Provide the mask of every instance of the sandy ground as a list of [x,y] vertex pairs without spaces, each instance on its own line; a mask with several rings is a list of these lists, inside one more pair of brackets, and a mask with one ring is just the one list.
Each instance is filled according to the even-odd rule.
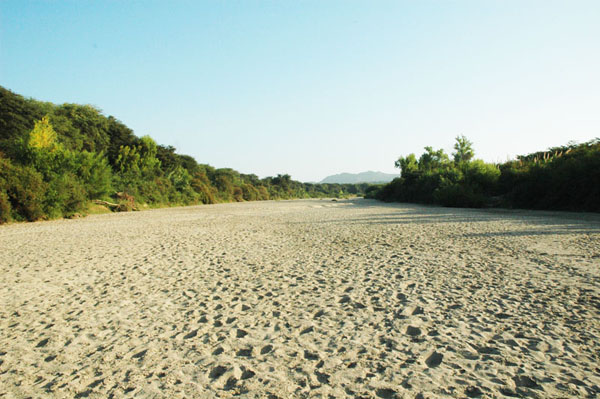
[[411,398],[520,397],[563,398],[600,396],[600,217],[593,215],[543,212],[462,210],[381,203],[362,199],[333,202],[326,200],[241,203],[92,216],[83,219],[0,226],[0,398],[102,398],[111,397],[172,398]]

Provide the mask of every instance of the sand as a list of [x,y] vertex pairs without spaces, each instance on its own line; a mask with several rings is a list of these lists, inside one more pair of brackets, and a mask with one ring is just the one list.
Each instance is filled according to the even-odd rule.
[[98,215],[80,219],[0,226],[0,397],[5,398],[230,398],[401,398],[530,397],[549,398],[598,397],[600,393],[600,221],[598,215],[551,212],[463,210],[357,200],[317,200],[245,203],[154,210],[135,213]]

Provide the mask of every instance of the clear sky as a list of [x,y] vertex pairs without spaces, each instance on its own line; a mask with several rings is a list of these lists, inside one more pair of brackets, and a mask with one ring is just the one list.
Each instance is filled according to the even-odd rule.
[[455,136],[463,134],[474,142],[477,157],[494,162],[574,141],[583,142],[600,136],[600,1],[563,0],[383,1],[376,0],[172,1],[57,1],[0,0],[0,85],[25,96],[47,101],[91,104],[121,120],[139,135],[149,135],[161,144],[175,146],[178,152],[194,156],[199,162],[264,176],[287,172],[300,181],[317,181],[333,173],[373,170],[394,173],[394,160],[412,152],[420,155],[427,144],[451,152]]

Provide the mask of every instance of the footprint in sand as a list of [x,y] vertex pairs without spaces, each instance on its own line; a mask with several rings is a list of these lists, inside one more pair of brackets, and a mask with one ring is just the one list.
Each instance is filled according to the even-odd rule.
[[388,399],[392,399],[397,397],[397,395],[396,391],[386,388],[382,388],[384,389],[377,389],[376,392],[376,396],[380,398]]
[[421,306],[415,305],[405,308],[403,314],[407,316],[412,316],[417,315],[424,314],[424,310]]
[[252,370],[248,369],[243,369],[240,379],[244,380],[249,379],[255,376],[256,374]]
[[241,349],[237,351],[236,356],[241,357],[252,357],[253,347],[251,347],[247,348]]
[[143,350],[137,353],[132,356],[133,359],[137,359],[142,360],[146,355],[148,350],[146,349]]
[[197,336],[198,330],[196,329],[187,334],[182,338],[186,339],[190,339],[193,338]]
[[314,331],[314,327],[312,326],[310,326],[304,329],[300,332],[300,335],[302,335],[313,332]]
[[330,376],[329,374],[319,372],[316,369],[314,373],[318,381],[323,384],[329,384],[329,380]]
[[217,356],[223,353],[224,351],[225,350],[221,347],[219,347],[215,349],[212,353],[212,355]]
[[406,334],[410,336],[415,337],[421,335],[421,329],[417,327],[411,326],[409,325],[406,329]]
[[440,353],[435,350],[429,353],[427,357],[426,355],[425,363],[429,368],[433,368],[439,366],[441,363],[443,359],[443,354]]
[[209,374],[209,378],[213,380],[217,379],[226,373],[229,370],[225,367],[220,365],[212,369]]

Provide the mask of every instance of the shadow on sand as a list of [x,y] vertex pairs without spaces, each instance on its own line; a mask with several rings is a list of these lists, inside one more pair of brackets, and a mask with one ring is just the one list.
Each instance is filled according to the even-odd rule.
[[[358,198],[340,201],[340,204],[353,208],[370,209],[368,208],[379,209],[386,208],[390,211],[386,213],[377,212],[371,216],[367,215],[358,218],[322,220],[318,223],[345,223],[375,225],[396,224],[467,224],[500,221],[521,224],[523,229],[504,230],[495,232],[473,233],[466,233],[461,235],[466,237],[491,236],[522,236],[545,235],[578,234],[600,234],[600,214],[552,211],[498,209],[479,209],[451,208],[403,203],[386,203],[368,199]],[[456,227],[448,227],[456,232]]]

